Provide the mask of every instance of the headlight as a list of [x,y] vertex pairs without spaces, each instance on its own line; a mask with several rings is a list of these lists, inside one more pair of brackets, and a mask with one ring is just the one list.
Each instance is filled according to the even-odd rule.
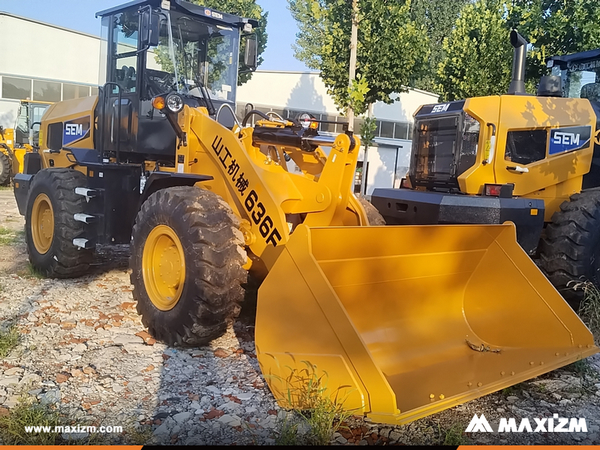
[[169,110],[174,113],[178,113],[179,112],[183,109],[183,104],[184,106],[183,100],[181,96],[177,94],[171,94],[166,97],[166,105]]

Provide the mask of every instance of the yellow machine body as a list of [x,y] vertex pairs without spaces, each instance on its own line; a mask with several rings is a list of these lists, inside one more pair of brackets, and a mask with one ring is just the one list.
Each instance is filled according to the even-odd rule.
[[[519,197],[538,198],[545,201],[545,220],[550,221],[553,213],[559,210],[560,204],[582,189],[583,177],[590,169],[594,147],[594,136],[599,132],[596,128],[597,119],[588,99],[562,98],[504,95],[472,98],[465,101],[464,111],[481,122],[481,131],[478,144],[480,149],[487,149],[477,153],[475,165],[457,177],[461,192],[474,195],[483,194],[484,184],[514,184],[514,195]],[[527,165],[527,173],[506,170],[508,166],[516,166],[506,155],[508,131],[549,129],[580,126],[590,126],[592,130],[592,139],[579,150],[551,155],[547,153],[545,158]],[[492,161],[488,161],[493,146]]]

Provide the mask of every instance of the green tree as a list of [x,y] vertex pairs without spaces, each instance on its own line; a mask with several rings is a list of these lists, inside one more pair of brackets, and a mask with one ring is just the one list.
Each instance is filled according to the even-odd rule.
[[477,0],[472,4],[468,4],[462,9],[455,27],[442,46],[445,54],[437,69],[438,85],[444,99],[449,100],[474,96],[505,93],[510,83],[513,51],[509,41],[509,31],[514,28],[530,43],[527,56],[526,86],[528,93],[535,93],[537,84],[541,76],[547,74],[546,61],[551,56],[578,52],[600,47],[600,8],[595,0]]
[[439,90],[444,100],[452,100],[478,96],[494,95],[507,92],[510,81],[512,62],[512,51],[506,19],[508,7],[505,0],[477,0],[464,6],[453,30],[448,38],[444,39],[443,48],[445,56],[438,67]]
[[[264,11],[256,2],[256,0],[188,0],[193,3],[223,12],[259,20],[259,26],[253,32],[257,34],[258,60],[257,60],[259,66],[263,61],[262,54],[266,48],[268,34],[266,32],[268,16],[268,12]],[[252,73],[246,72],[238,74],[238,85],[245,83],[251,78]],[[243,58],[244,49],[242,48],[239,55]]]
[[516,28],[531,44],[527,60],[527,70],[528,90],[532,90],[541,76],[547,74],[546,63],[547,58],[556,55],[568,54],[593,49],[600,47],[600,6],[597,0],[513,0],[510,10],[510,16],[507,21],[508,28]]
[[412,0],[411,9],[411,15],[414,21],[425,28],[429,41],[430,54],[426,70],[422,76],[414,80],[411,86],[428,91],[437,92],[436,72],[440,62],[444,59],[443,41],[450,35],[462,8],[469,0]]
[[[294,49],[296,58],[302,61],[309,67],[320,71],[324,83],[339,109],[344,112],[352,101],[356,114],[364,113],[370,104],[380,101],[393,104],[392,93],[406,91],[415,74],[425,70],[428,51],[427,37],[424,28],[411,19],[410,0],[360,0],[357,55],[357,84],[350,90],[348,86],[352,5],[351,0],[288,0],[289,8],[300,29]],[[357,93],[363,98],[356,98]]]

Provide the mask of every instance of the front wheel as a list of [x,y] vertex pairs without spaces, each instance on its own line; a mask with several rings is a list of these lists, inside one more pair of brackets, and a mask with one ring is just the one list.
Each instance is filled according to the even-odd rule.
[[174,344],[199,346],[204,345],[223,334],[232,320],[238,316],[244,296],[242,285],[246,282],[247,273],[242,266],[247,262],[243,236],[239,229],[239,221],[225,202],[217,194],[194,187],[172,187],[155,192],[143,204],[136,218],[132,236],[131,259],[133,294],[143,323],[152,335],[170,345]]
[[540,265],[550,280],[576,312],[579,308],[580,303],[583,298],[583,290],[574,290],[573,285],[578,282],[585,281],[591,282],[600,289],[600,190],[589,190],[571,196],[570,200],[563,202],[560,208],[552,217],[552,222],[547,226],[545,236],[540,245]]

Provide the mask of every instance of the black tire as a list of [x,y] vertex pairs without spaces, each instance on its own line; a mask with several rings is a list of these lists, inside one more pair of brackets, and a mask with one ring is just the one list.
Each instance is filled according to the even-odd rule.
[[[58,278],[73,278],[85,274],[93,260],[94,251],[90,249],[80,249],[73,244],[73,239],[83,237],[85,230],[85,224],[74,219],[74,215],[85,211],[85,198],[75,193],[75,187],[86,187],[86,176],[74,169],[43,169],[34,176],[28,197],[25,219],[25,234],[30,262],[36,271],[47,277]],[[45,195],[49,201],[53,212],[53,230],[51,243],[47,251],[40,250],[36,245],[33,234],[37,232],[34,228],[39,226],[39,220],[32,217],[32,211],[37,198]]]
[[0,148],[0,186],[4,186],[9,184],[11,176],[11,161],[8,155],[6,154]]
[[540,243],[540,266],[547,275],[549,279],[576,312],[578,311],[580,303],[583,298],[583,291],[572,289],[575,283],[583,281],[591,281],[595,286],[600,287],[600,190],[590,190],[571,196],[570,201],[565,201],[557,212],[552,216],[552,222],[546,227],[545,236]]
[[[172,187],[155,192],[145,201],[137,215],[132,235],[130,266],[132,270],[131,277],[134,298],[137,302],[137,311],[141,314],[143,323],[154,337],[170,344],[201,346],[224,334],[229,324],[239,315],[244,297],[243,285],[247,280],[247,271],[242,267],[247,261],[243,236],[239,228],[239,221],[227,203],[214,193],[194,187]],[[164,224],[173,231],[182,248],[185,267],[183,286],[179,283],[180,293],[176,303],[167,310],[158,308],[152,300],[144,276],[144,249],[147,245],[150,253],[153,243],[147,243],[151,231]],[[154,277],[158,280],[160,269],[153,268]]]
[[370,226],[377,226],[386,225],[386,222],[382,215],[379,212],[376,207],[371,204],[363,195],[357,194],[357,198],[365,210],[367,217]]

